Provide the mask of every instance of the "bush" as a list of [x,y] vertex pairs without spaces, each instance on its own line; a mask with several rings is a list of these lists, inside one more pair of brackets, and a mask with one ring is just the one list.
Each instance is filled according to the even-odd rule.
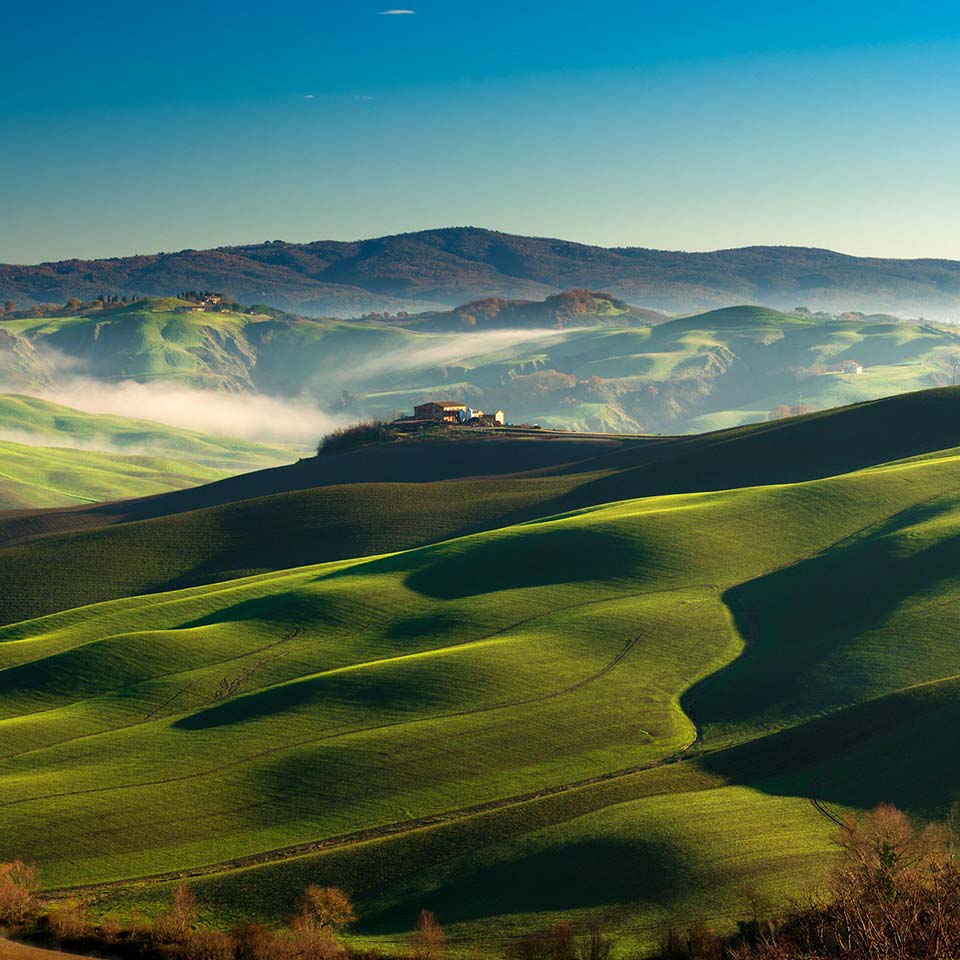
[[155,917],[153,924],[153,935],[160,943],[174,943],[184,940],[188,932],[194,928],[198,919],[198,911],[195,896],[182,881],[174,890],[170,905]]
[[234,928],[231,933],[236,960],[272,960],[279,952],[277,948],[275,934],[263,924],[253,923],[247,923]]
[[0,923],[9,924],[21,924],[31,917],[36,909],[35,893],[39,888],[39,872],[37,866],[18,861],[0,864]]
[[278,938],[272,957],[278,960],[338,960],[346,956],[330,929],[316,926],[296,926],[285,938]]
[[931,960],[960,957],[960,869],[956,857],[953,831],[933,824],[918,830],[902,812],[884,803],[860,820],[851,814],[836,838],[843,851],[828,883],[825,898],[778,920],[741,925],[741,934],[727,950],[732,960],[790,960],[797,957],[818,960],[848,957],[858,960],[890,960],[896,958]]
[[300,929],[316,928],[321,929],[336,929],[348,926],[356,920],[353,904],[349,896],[341,888],[311,885],[306,888],[299,902],[299,911],[295,921],[295,928]]
[[56,940],[60,941],[81,939],[90,932],[88,909],[86,903],[76,902],[70,902],[62,905],[50,911],[46,917],[46,922],[52,934]]
[[389,425],[378,419],[363,422],[347,427],[339,428],[326,435],[320,440],[317,450],[318,455],[340,452],[358,447],[366,444],[394,440],[398,435],[397,431]]

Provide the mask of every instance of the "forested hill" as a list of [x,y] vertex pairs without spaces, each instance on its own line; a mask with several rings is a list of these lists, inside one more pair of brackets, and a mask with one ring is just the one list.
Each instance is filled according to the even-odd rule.
[[687,312],[754,301],[788,309],[800,305],[831,310],[885,311],[947,319],[960,317],[960,262],[943,260],[898,260],[855,257],[815,248],[757,247],[701,253],[668,252],[639,248],[605,248],[552,239],[523,237],[475,228],[448,228],[352,242],[321,241],[299,244],[279,241],[201,251],[192,250],[88,261],[74,260],[30,266],[0,266],[0,300],[13,300],[18,307],[109,294],[132,296],[170,295],[187,288],[223,290],[245,304],[258,302],[319,316],[355,316],[372,311],[418,311],[442,308],[489,297],[539,299],[562,290],[581,287],[604,291],[633,304],[668,312]]

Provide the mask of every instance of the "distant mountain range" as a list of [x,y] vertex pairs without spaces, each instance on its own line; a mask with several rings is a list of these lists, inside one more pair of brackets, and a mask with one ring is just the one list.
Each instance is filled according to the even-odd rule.
[[355,317],[369,312],[437,310],[484,298],[541,299],[571,287],[601,290],[629,303],[666,312],[685,313],[753,301],[788,310],[798,306],[837,311],[887,312],[944,319],[960,319],[960,261],[928,259],[904,260],[855,257],[820,249],[788,247],[757,247],[701,253],[668,252],[639,248],[605,248],[552,239],[524,237],[475,228],[449,228],[350,242],[321,241],[299,244],[276,241],[251,245],[86,261],[74,260],[28,266],[0,265],[0,300],[13,300],[19,307],[108,294],[148,296],[172,295],[184,289],[217,289],[244,303],[262,303],[315,316]]

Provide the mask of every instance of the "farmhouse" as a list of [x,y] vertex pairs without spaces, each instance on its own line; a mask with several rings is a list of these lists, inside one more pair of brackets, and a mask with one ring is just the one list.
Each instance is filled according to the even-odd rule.
[[464,404],[447,401],[430,401],[425,403],[415,406],[413,417],[410,421],[456,424],[464,424],[470,426],[502,426],[506,424],[504,410],[498,410],[493,413],[486,413],[482,410],[468,407]]
[[414,418],[420,419],[451,423],[463,422],[462,415],[466,412],[467,408],[465,404],[457,403],[450,401],[430,401],[414,407]]
[[840,368],[842,373],[858,375],[863,373],[863,365],[854,360],[846,360],[841,363]]
[[462,422],[472,426],[502,426],[505,422],[505,416],[502,410],[498,410],[494,413],[489,414],[479,409],[475,410],[468,409]]

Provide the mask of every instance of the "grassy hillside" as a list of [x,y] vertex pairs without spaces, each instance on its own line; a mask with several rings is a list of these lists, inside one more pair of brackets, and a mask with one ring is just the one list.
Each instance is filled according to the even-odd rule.
[[[453,937],[498,938],[603,907],[631,942],[648,945],[665,921],[742,916],[747,886],[778,900],[816,880],[834,826],[808,800],[858,807],[891,798],[917,813],[943,813],[958,787],[947,763],[958,706],[954,545],[960,526],[960,456],[942,439],[954,430],[955,391],[945,391],[699,439],[701,461],[688,449],[693,439],[638,444],[535,477],[402,487],[419,499],[474,504],[493,529],[400,552],[282,570],[215,584],[81,607],[0,628],[0,856],[39,859],[51,888],[188,872],[208,908],[230,915],[279,919],[307,880],[344,884],[361,906],[357,936],[387,945],[403,935],[422,906],[436,911]],[[624,498],[644,473],[709,486],[712,461],[724,477],[753,473],[768,485]],[[160,883],[112,889],[98,908],[150,906],[165,892]],[[297,512],[264,516],[271,530],[295,528]],[[837,469],[854,471],[805,480],[770,474]],[[534,520],[511,523],[522,491]],[[598,499],[557,513],[556,504],[573,495]],[[181,547],[149,535],[158,556]],[[803,464],[818,443],[823,461]],[[451,508],[441,523],[464,522]],[[674,459],[651,459],[672,446]],[[319,495],[343,496],[335,484]]]
[[[225,312],[176,313],[179,300],[149,300],[85,316],[22,319],[0,322],[0,367],[7,381],[31,390],[79,373],[96,379],[168,382],[227,391],[313,399],[321,408],[351,419],[392,418],[426,399],[448,396],[485,409],[505,409],[509,421],[580,430],[629,433],[691,433],[760,421],[798,408],[821,409],[953,382],[953,361],[960,358],[960,335],[954,329],[850,315],[835,317],[783,313],[763,307],[738,307],[656,324],[620,302],[580,290],[538,303],[488,301],[442,315],[431,314],[402,320],[351,322]],[[863,373],[843,372],[843,364],[859,363]]]
[[209,482],[223,476],[222,472],[200,465],[177,460],[138,456],[129,457],[69,449],[39,447],[0,441],[0,510],[52,507],[92,503],[150,495]]
[[[489,436],[472,440],[430,440],[371,446],[132,503],[0,516],[0,621],[9,622],[89,603],[300,565],[398,550],[557,512],[634,497],[814,479],[959,445],[960,390],[945,388],[813,415],[688,438],[609,439]],[[265,539],[264,528],[283,533]]]
[[291,462],[298,452],[282,446],[272,446],[231,437],[215,436],[151,421],[113,415],[93,414],[35,397],[0,393],[0,439],[34,444],[118,454],[166,457],[189,461],[212,472],[237,473]]

